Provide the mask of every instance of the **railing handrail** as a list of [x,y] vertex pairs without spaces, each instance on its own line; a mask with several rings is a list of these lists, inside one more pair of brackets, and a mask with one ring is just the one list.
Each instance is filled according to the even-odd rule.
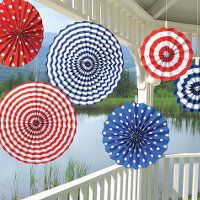
[[113,173],[120,170],[120,167],[122,170],[122,167],[118,165],[113,165],[109,167],[108,167],[90,174],[83,177],[67,183],[60,185],[56,187],[42,192],[32,196],[26,198],[23,200],[38,200],[42,199],[43,200],[46,198],[51,197],[51,198],[55,196],[56,197],[59,193],[75,190],[75,189],[80,187],[84,184],[88,182],[90,182],[94,181],[99,178],[99,177],[104,178],[109,174],[112,172]]
[[[64,191],[67,193],[68,192],[72,191],[85,185],[87,182],[90,183],[100,178],[102,179],[107,177],[108,175],[112,173],[119,172],[120,168],[122,171],[123,169],[121,166],[117,165],[113,165],[109,167],[108,167],[83,177],[70,182],[51,189],[49,190],[44,191],[38,194],[34,195],[30,197],[25,198],[24,200],[36,200],[34,199],[41,200],[48,199],[49,197],[54,198],[52,197],[56,197]],[[163,156],[163,159],[168,158],[200,158],[200,153],[175,153],[173,154],[167,154]]]
[[164,158],[200,158],[200,153],[176,153],[172,154],[168,154],[164,155]]

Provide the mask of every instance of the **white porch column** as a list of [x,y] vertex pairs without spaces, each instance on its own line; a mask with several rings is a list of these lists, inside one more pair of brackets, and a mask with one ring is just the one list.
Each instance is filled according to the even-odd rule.
[[[140,61],[139,49],[145,36],[149,33],[151,29],[151,25],[147,24],[141,24],[139,21],[135,22],[135,35],[131,37],[133,42],[130,47],[130,50],[134,58],[135,63],[136,67],[137,83],[138,94],[137,95],[137,102],[140,103],[144,103],[148,105],[153,105],[154,87],[160,84],[160,80],[155,79],[148,74],[145,70]],[[137,199],[135,200],[149,200],[147,187],[148,180],[147,179],[148,174],[147,169],[139,169],[138,171],[137,186]]]

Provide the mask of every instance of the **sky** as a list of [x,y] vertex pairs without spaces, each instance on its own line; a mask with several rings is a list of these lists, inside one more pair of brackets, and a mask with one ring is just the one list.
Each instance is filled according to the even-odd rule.
[[47,7],[42,4],[37,2],[34,0],[29,0],[29,1],[39,12],[42,18],[44,27],[44,31],[47,32],[53,32],[57,33],[62,29],[63,29],[69,24],[73,23],[74,21],[71,19],[55,11],[54,10]]

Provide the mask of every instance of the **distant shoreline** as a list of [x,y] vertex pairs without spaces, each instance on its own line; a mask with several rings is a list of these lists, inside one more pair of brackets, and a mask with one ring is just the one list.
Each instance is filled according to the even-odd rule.
[[[101,102],[93,105],[85,106],[79,106],[75,105],[76,112],[79,114],[86,114],[95,115],[104,114],[108,114],[114,110],[115,108],[127,103],[131,103],[134,102],[134,98],[111,97],[110,97]],[[176,99],[171,97],[172,98],[154,98],[154,107],[159,111],[165,116],[168,117],[183,117],[200,118],[200,113],[194,113],[186,111],[184,111],[182,107],[176,103]]]

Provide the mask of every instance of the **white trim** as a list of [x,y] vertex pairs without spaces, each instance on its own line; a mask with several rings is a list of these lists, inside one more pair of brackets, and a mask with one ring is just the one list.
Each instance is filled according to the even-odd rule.
[[154,19],[156,19],[160,17],[160,16],[166,12],[166,8],[167,10],[171,7],[179,0],[167,0],[167,6],[166,4],[166,0],[159,0],[157,1],[150,6],[147,11],[151,16],[153,16]]

